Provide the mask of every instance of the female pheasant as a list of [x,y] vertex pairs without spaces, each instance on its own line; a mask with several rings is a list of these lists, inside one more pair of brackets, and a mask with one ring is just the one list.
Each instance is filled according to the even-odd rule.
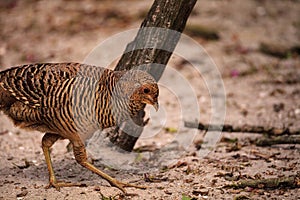
[[124,121],[133,119],[145,108],[146,104],[153,105],[156,110],[158,109],[158,97],[159,91],[156,81],[147,73],[139,70],[124,72],[126,71],[114,71],[104,68],[76,63],[45,63],[43,64],[32,64],[14,67],[10,69],[0,72],[0,108],[14,123],[17,126],[24,129],[37,130],[45,133],[42,140],[42,147],[49,173],[49,187],[53,186],[59,191],[60,187],[69,186],[74,186],[79,185],[57,181],[54,172],[51,161],[49,149],[58,139],[68,139],[72,143],[74,155],[77,162],[81,165],[104,178],[112,185],[125,192],[124,187],[141,187],[130,184],[121,182],[111,177],[100,170],[87,161],[87,156],[84,143],[85,139],[91,136],[97,130],[115,126]]

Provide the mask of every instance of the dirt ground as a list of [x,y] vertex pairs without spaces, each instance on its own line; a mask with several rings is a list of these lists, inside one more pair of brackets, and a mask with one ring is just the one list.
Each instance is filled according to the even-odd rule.
[[[38,132],[26,132],[15,127],[6,116],[0,113],[0,199],[166,199],[300,199],[299,180],[296,188],[284,186],[274,189],[260,187],[228,188],[224,186],[246,179],[276,178],[300,175],[300,144],[280,144],[263,147],[256,146],[255,140],[263,134],[237,133],[224,133],[214,149],[204,158],[200,157],[197,150],[205,134],[200,130],[187,151],[179,147],[169,148],[165,144],[174,142],[175,136],[183,136],[178,127],[182,119],[178,102],[174,100],[177,95],[162,86],[159,98],[160,104],[166,114],[166,121],[155,135],[150,135],[155,129],[155,113],[145,131],[146,135],[137,142],[136,149],[143,146],[148,152],[134,154],[135,166],[123,164],[113,168],[106,159],[117,160],[125,156],[113,157],[103,148],[97,147],[97,139],[89,148],[95,165],[117,179],[147,186],[146,190],[127,188],[129,195],[124,195],[117,189],[112,187],[104,180],[78,165],[71,152],[67,152],[66,146],[69,141],[59,141],[55,144],[51,153],[55,171],[58,179],[73,182],[82,182],[86,186],[65,188],[58,192],[54,188],[44,189],[48,182],[48,173],[41,147],[42,134]],[[300,131],[300,60],[299,56],[300,40],[300,2],[296,0],[248,0],[244,1],[234,0],[202,0],[197,3],[188,22],[186,33],[203,46],[220,71],[226,93],[226,114],[225,123],[236,126],[245,124],[279,128],[287,127],[292,131]],[[83,62],[88,54],[101,42],[115,34],[134,28],[138,28],[153,1],[104,1],[90,0],[78,1],[56,0],[52,1],[40,0],[6,0],[0,2],[0,60],[1,70],[21,64],[40,62]],[[196,74],[180,56],[173,56],[167,67],[174,69],[181,74],[195,86],[195,94],[200,106],[201,122],[208,123],[211,115],[211,97],[206,87],[204,78]],[[195,25],[210,30],[215,30],[220,39],[206,38],[195,33]],[[273,44],[271,50],[264,48],[262,44]],[[171,152],[175,152],[177,156],[170,156]]]

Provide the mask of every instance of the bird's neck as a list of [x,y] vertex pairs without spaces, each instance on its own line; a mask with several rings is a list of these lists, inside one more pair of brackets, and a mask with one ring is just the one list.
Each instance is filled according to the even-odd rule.
[[134,119],[141,115],[140,113],[143,112],[144,109],[146,105],[139,102],[137,102],[133,100],[128,97],[124,96],[124,88],[119,87],[122,84],[118,84],[118,82],[121,76],[119,76],[113,78],[113,83],[114,83],[112,88],[109,88],[113,91],[110,91],[111,99],[111,106],[112,114],[116,120],[115,119],[116,123],[120,123],[127,120]]

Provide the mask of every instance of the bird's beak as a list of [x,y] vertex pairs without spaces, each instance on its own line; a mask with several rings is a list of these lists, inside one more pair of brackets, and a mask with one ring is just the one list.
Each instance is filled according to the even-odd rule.
[[157,103],[156,101],[153,105],[153,106],[156,111],[158,111],[159,107],[158,101]]
[[157,99],[155,100],[152,99],[154,98],[149,97],[147,98],[142,101],[143,103],[152,105],[157,112],[159,108],[159,105]]

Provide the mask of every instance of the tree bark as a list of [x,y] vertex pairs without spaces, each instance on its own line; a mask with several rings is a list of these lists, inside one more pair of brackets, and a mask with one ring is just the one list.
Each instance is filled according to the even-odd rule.
[[[149,73],[158,81],[162,75],[168,61],[180,38],[180,34],[184,29],[188,18],[197,0],[155,0],[145,19],[142,23],[137,35],[133,41],[127,45],[127,46],[115,69],[116,70],[122,70],[141,69],[146,71]],[[144,115],[144,111],[141,111],[140,115],[133,121],[139,126],[132,126],[125,122],[116,128],[111,132],[108,135],[112,143],[127,151],[132,151],[133,148],[138,138],[141,134],[145,123],[143,119]]]

